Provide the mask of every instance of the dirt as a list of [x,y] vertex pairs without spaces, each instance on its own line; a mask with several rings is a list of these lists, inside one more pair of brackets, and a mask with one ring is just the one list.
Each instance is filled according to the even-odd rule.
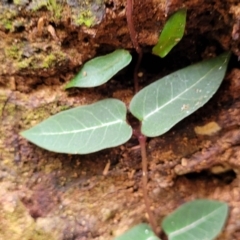
[[[47,81],[53,84],[59,84],[65,81],[70,72],[74,73],[82,63],[98,54],[109,52],[117,48],[133,49],[128,30],[125,13],[126,5],[126,0],[89,0],[85,1],[69,0],[64,1],[58,0],[17,0],[15,1],[1,1],[0,6],[0,36],[2,40],[0,44],[0,72],[1,76],[0,83],[4,86],[10,87],[9,77],[14,76],[17,90],[28,92],[33,90],[35,86]],[[134,1],[133,12],[133,19],[138,37],[139,44],[147,51],[157,42],[159,34],[168,16],[179,8],[187,7],[188,13],[185,39],[188,43],[180,43],[179,51],[186,51],[186,45],[197,46],[197,51],[204,51],[203,47],[212,47],[219,45],[226,50],[230,49],[239,57],[239,30],[240,8],[238,0],[224,1],[216,0],[207,2],[202,0],[190,0],[186,1],[176,0],[153,0],[141,1]],[[186,52],[191,61],[195,54],[194,47]],[[26,82],[23,87],[22,82]]]
[[[40,87],[33,92],[27,94],[15,91],[1,91],[2,101],[6,103],[2,112],[1,141],[1,213],[2,230],[0,232],[0,239],[6,239],[10,234],[12,239],[112,239],[139,222],[148,222],[142,196],[141,183],[141,168],[140,151],[136,139],[132,139],[126,144],[117,148],[106,150],[93,154],[79,156],[51,153],[41,149],[29,143],[18,135],[19,131],[30,127],[48,116],[62,110],[77,105],[86,104],[105,97],[118,96],[122,99],[128,99],[133,91],[129,91],[128,81],[124,84],[113,78],[110,83],[95,90],[83,89],[66,92],[56,87],[54,91],[45,86]],[[150,179],[148,186],[148,191],[154,213],[159,221],[183,203],[194,199],[203,198],[213,199],[227,202],[231,208],[229,220],[223,233],[219,239],[238,239],[240,194],[239,183],[239,143],[240,139],[239,120],[240,113],[239,82],[240,71],[234,68],[228,74],[226,79],[218,92],[207,105],[179,124],[162,137],[148,140],[149,173]],[[102,174],[109,160],[111,164],[110,168],[106,175]]]
[[[141,185],[141,166],[140,151],[137,140],[133,138],[123,146],[86,155],[72,155],[52,153],[34,146],[19,136],[19,132],[32,126],[58,112],[72,107],[91,103],[107,97],[116,97],[128,104],[133,95],[133,86],[132,79],[135,57],[126,24],[125,11],[125,1],[105,1],[104,10],[106,14],[99,25],[91,27],[71,25],[67,17],[68,7],[64,8],[61,20],[57,20],[51,12],[43,8],[29,16],[21,7],[15,16],[15,23],[21,20],[25,24],[21,31],[14,24],[12,29],[6,29],[1,21],[0,63],[0,110],[1,114],[0,137],[0,240],[41,239],[57,240],[112,239],[139,222],[148,222],[143,201]],[[160,223],[163,218],[183,203],[196,199],[205,198],[227,202],[230,207],[229,219],[219,240],[238,240],[240,236],[240,193],[239,182],[240,158],[239,154],[240,136],[239,124],[240,108],[240,72],[237,58],[239,54],[239,21],[240,17],[238,1],[211,1],[207,4],[203,1],[172,1],[167,5],[162,1],[135,1],[134,14],[138,39],[144,51],[143,61],[140,70],[143,74],[140,80],[141,88],[168,73],[191,64],[204,58],[208,58],[230,49],[234,53],[225,79],[218,92],[207,104],[192,115],[178,124],[170,131],[161,137],[148,140],[149,175],[148,192],[154,214]],[[81,64],[94,56],[108,52],[119,47],[132,50],[134,58],[132,64],[121,72],[108,83],[93,89],[73,89],[69,91],[64,91],[64,84],[72,78]],[[188,9],[188,24],[185,37],[166,59],[162,60],[150,55],[150,47],[156,43],[159,32],[165,20],[165,15],[185,5]],[[6,10],[7,6],[1,5],[0,11]],[[110,169],[105,170],[110,161]]]

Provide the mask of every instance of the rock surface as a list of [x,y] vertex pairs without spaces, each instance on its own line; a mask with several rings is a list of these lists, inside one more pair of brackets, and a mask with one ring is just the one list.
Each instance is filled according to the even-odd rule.
[[[65,91],[63,87],[85,61],[118,48],[128,49],[134,53],[127,26],[125,14],[126,2],[121,0],[105,1],[73,1],[38,0],[32,1],[20,0],[10,4],[6,1],[0,2],[0,107],[1,111],[0,166],[0,223],[0,239],[27,240],[34,239],[64,240],[68,239],[81,240],[87,239],[110,240],[139,222],[147,222],[141,187],[141,168],[140,151],[134,138],[123,146],[93,154],[78,156],[52,153],[34,146],[20,137],[19,132],[36,124],[51,115],[74,106],[88,104],[107,97],[116,97],[128,103],[133,95],[132,78],[134,63],[108,83],[98,88]],[[177,1],[146,0],[148,1],[134,1],[133,11],[135,27],[138,34],[138,40],[144,51],[143,62],[140,69],[143,75],[139,84],[144,86],[166,74],[200,60],[214,56],[225,50],[230,50],[234,53],[227,76],[219,91],[212,100],[194,114],[180,123],[164,136],[152,139],[148,141],[149,173],[150,179],[148,187],[149,195],[154,213],[159,221],[183,203],[198,198],[208,198],[227,202],[231,208],[230,216],[225,229],[219,239],[224,240],[238,240],[240,236],[239,226],[240,222],[239,155],[240,132],[239,128],[240,94],[239,88],[240,76],[239,64],[236,59],[239,54],[239,33],[240,5],[237,0],[225,1],[218,0],[206,2],[201,0]],[[150,55],[151,49],[157,40],[167,15],[182,7],[186,7],[188,11],[187,27],[185,37],[173,50],[164,61]],[[210,127],[218,125],[219,129],[211,134],[200,134],[193,130],[211,122],[215,122]],[[111,164],[107,176],[103,175],[104,169],[109,160]],[[78,7],[83,13],[76,17]]]

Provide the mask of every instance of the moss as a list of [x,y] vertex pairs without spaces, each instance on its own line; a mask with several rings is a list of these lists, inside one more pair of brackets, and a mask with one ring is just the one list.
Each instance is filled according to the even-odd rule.
[[30,65],[31,67],[32,58],[26,58],[28,59],[23,59],[23,60],[16,63],[17,70],[18,69],[24,69],[29,67]]
[[36,11],[44,7],[45,7],[52,13],[55,18],[60,19],[63,8],[61,4],[56,1],[58,0],[33,0],[29,5],[29,7],[28,8],[34,11]]
[[28,9],[35,11],[36,11],[47,5],[47,0],[34,0],[29,4]]
[[13,1],[15,5],[17,5],[22,6],[27,4],[28,2],[28,0],[15,0]]
[[35,125],[53,115],[64,110],[71,108],[71,106],[67,105],[59,105],[59,102],[56,98],[53,102],[37,107],[33,109],[21,109],[21,114],[22,112],[21,119],[22,127],[23,129],[27,129]]
[[18,46],[14,44],[14,45],[11,46],[4,49],[5,53],[5,54],[8,58],[15,59],[19,59],[20,55],[19,57],[19,48]]
[[81,12],[78,16],[73,17],[75,18],[73,19],[76,25],[86,25],[87,27],[91,27],[93,24],[94,26],[95,18],[92,14],[91,11],[85,11]]
[[79,1],[75,0],[68,0],[68,4],[71,6],[72,10],[72,16],[73,22],[77,25],[85,25],[88,27],[95,25],[99,23],[103,17],[105,13],[105,9],[104,2],[103,0],[85,0]]
[[7,59],[15,69],[16,70],[20,70],[28,68],[31,69],[40,69],[44,68],[45,69],[55,67],[67,58],[65,53],[61,52],[60,48],[56,48],[56,49],[51,51],[50,55],[46,55],[46,52],[42,51],[38,53],[34,52],[35,53],[28,57],[24,57],[23,51],[24,53],[24,48],[26,48],[26,43],[14,43],[10,46],[6,46],[4,50],[5,56]]
[[71,108],[70,106],[64,105],[62,106],[60,106],[59,110],[60,108],[60,112],[61,111],[67,110]]
[[23,58],[14,63],[14,66],[19,70],[27,68],[34,69],[42,69],[42,68],[46,69],[56,67],[56,65],[65,59],[65,56],[66,55],[53,52],[49,55],[41,54],[35,55],[34,57],[28,58]]
[[2,21],[2,24],[5,29],[11,31],[14,29],[12,22],[12,21],[6,19]]
[[21,116],[23,125],[23,128],[28,128],[32,126],[41,121],[42,121],[50,116],[50,108],[54,107],[53,106],[53,104],[48,104],[50,105],[47,105],[33,109],[25,110],[27,111],[22,111],[23,115]]
[[44,68],[48,68],[52,66],[53,64],[54,66],[54,62],[57,60],[55,55],[53,54],[51,54],[47,56],[44,60],[42,64],[43,69]]
[[57,3],[57,0],[48,0],[47,9],[52,12],[54,13],[54,17],[57,17],[55,18],[60,19],[61,17],[62,12],[63,8],[62,5]]
[[0,26],[1,26],[5,29],[11,31],[15,30],[14,29],[13,23],[14,19],[17,14],[17,11],[13,9],[7,8],[9,9],[3,9],[5,10],[1,11],[0,16]]
[[13,60],[12,63],[14,67],[20,70],[21,69],[27,68],[27,67],[31,66],[32,60],[33,62],[33,57],[29,58],[26,58],[22,57],[22,51],[23,53],[22,47],[23,49],[23,44],[21,43],[17,44],[14,44],[4,49],[5,55],[7,58]]
[[51,54],[47,56],[43,56],[42,62],[43,63],[39,65],[43,68],[48,68],[53,67],[59,63],[60,62],[66,59],[66,55],[64,53],[55,51],[56,52],[52,51],[54,52],[51,52]]

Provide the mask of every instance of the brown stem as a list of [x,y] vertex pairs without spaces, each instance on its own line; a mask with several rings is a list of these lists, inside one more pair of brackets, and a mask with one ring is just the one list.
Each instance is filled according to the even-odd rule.
[[137,34],[135,30],[132,16],[133,4],[133,0],[127,0],[126,15],[128,27],[130,35],[130,36],[133,46],[138,54],[138,59],[136,65],[134,69],[134,85],[135,93],[137,93],[139,89],[138,72],[139,68],[142,58],[142,50],[139,45],[137,39]]
[[137,62],[134,69],[134,85],[135,95],[139,90],[139,86],[138,73],[139,67],[141,63],[142,57],[142,52],[141,50],[139,54],[138,52],[138,57]]
[[[140,133],[141,134],[137,134],[139,143],[141,148],[142,164],[142,171],[143,191],[143,195],[147,213],[149,218],[149,222],[152,228],[156,235],[158,235],[157,228],[157,224],[152,212],[150,208],[150,205],[148,197],[147,186],[148,179],[147,172],[147,164],[146,143],[146,137]],[[127,0],[126,15],[128,27],[130,35],[130,36],[133,46],[138,54],[138,57],[137,62],[134,69],[134,85],[135,93],[137,93],[139,89],[138,73],[139,67],[141,63],[142,57],[142,50],[139,45],[137,39],[137,34],[135,30],[132,16],[133,4],[133,0]]]
[[141,148],[142,166],[142,172],[143,192],[143,196],[147,213],[149,218],[149,222],[155,234],[158,236],[159,234],[158,229],[157,231],[158,226],[155,218],[150,208],[150,204],[148,196],[147,188],[148,178],[148,169],[147,162],[146,143],[146,138],[144,135],[140,134],[138,137],[138,140]]
[[137,34],[135,30],[132,16],[133,4],[132,0],[127,0],[126,15],[128,27],[130,35],[130,37],[134,47],[139,55],[140,51],[141,53],[141,49],[138,43],[137,38]]

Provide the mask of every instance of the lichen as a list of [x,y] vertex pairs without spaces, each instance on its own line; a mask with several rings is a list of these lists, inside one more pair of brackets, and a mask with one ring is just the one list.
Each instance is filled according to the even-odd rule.
[[70,106],[66,105],[60,106],[58,100],[56,99],[50,103],[42,105],[33,109],[22,109],[21,112],[21,119],[22,126],[20,126],[24,129],[27,129],[46,119],[50,116],[64,110],[66,110],[70,108]]
[[21,121],[23,129],[24,129],[28,128],[45,119],[49,117],[49,111],[48,113],[49,107],[47,104],[46,106],[40,107],[33,109],[27,110],[24,112],[23,110],[22,113],[23,115],[21,117],[22,121]]
[[[22,239],[31,240],[29,239],[42,240],[47,239],[52,240],[54,239],[53,235],[37,229],[36,224],[33,219],[28,213],[28,211],[18,198],[17,200],[16,195],[12,194],[12,202],[7,199],[3,203],[3,207],[0,207],[0,212],[2,217],[0,217],[1,223],[1,227],[2,231],[0,233],[0,239],[11,239],[13,240]],[[0,197],[4,198],[4,193],[9,196],[11,194],[3,192]]]

